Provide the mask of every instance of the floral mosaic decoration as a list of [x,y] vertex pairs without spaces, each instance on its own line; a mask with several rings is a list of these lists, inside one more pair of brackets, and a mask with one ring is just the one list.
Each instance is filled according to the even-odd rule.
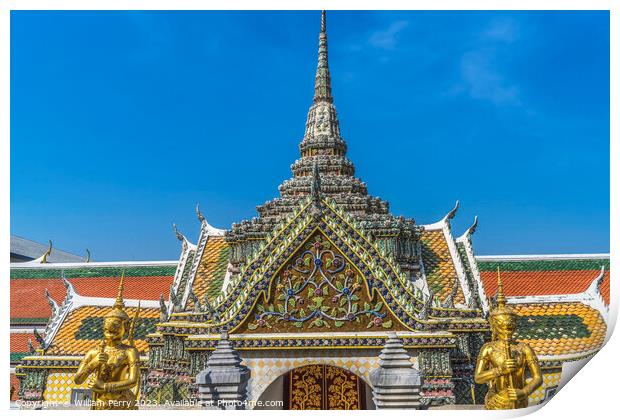
[[383,302],[373,304],[366,302],[362,303],[359,296],[362,289],[360,276],[331,243],[320,235],[316,235],[313,241],[305,245],[300,255],[290,263],[276,279],[276,302],[268,305],[257,305],[257,311],[254,322],[248,324],[248,329],[253,330],[265,328],[270,329],[277,323],[288,322],[299,328],[305,327],[340,328],[348,322],[366,323],[366,328],[378,327],[387,328],[392,327],[392,320],[386,320],[386,313],[382,312]]

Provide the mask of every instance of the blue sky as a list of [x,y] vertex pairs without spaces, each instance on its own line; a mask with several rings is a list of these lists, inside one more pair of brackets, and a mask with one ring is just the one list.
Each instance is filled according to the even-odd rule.
[[[277,186],[291,175],[289,166],[296,158],[312,96],[320,15],[316,12],[15,12],[11,14],[11,233],[44,242],[51,238],[60,249],[83,255],[88,247],[97,261],[177,259],[180,247],[171,230],[172,221],[193,241],[200,227],[193,208],[198,201],[210,224],[222,228],[255,215],[255,206],[278,195]],[[462,206],[452,224],[455,236],[463,232],[477,214],[481,220],[473,241],[478,254],[580,253],[609,252],[609,16],[607,12],[337,12],[327,12],[332,85],[343,134],[359,176],[368,184],[369,192],[389,201],[393,213],[415,218],[418,223],[430,223],[442,218],[459,198]]]

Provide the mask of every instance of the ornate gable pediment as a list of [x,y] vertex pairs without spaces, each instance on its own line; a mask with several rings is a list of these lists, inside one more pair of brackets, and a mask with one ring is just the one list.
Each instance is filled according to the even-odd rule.
[[[282,317],[278,323],[282,323],[287,312],[292,332],[304,327],[305,323],[314,323],[312,328],[329,330],[326,326],[315,320],[321,318],[333,327],[337,321],[347,325],[348,321],[341,320],[339,314],[353,315],[353,321],[361,330],[382,328],[385,321],[392,320],[392,329],[408,329],[414,331],[478,329],[488,328],[479,318],[479,311],[459,308],[440,308],[438,303],[427,296],[403,275],[395,261],[383,254],[369,241],[350,216],[341,211],[333,200],[309,197],[301,202],[300,208],[278,226],[242,269],[240,274],[231,284],[230,291],[217,299],[214,306],[220,321],[209,325],[211,332],[253,330],[275,322],[277,317]],[[348,311],[348,301],[344,303],[346,312],[340,311],[340,295],[335,315],[331,315],[334,308],[325,304],[325,298],[318,307],[312,299],[307,303],[310,291],[316,293],[316,287],[309,282],[302,291],[292,286],[294,297],[304,299],[304,315],[300,316],[301,308],[293,315],[290,310],[281,311],[277,304],[288,304],[289,300],[278,301],[278,285],[282,283],[279,279],[296,264],[296,259],[303,255],[301,268],[309,254],[304,254],[318,232],[322,239],[321,243],[330,244],[331,249],[338,254],[354,273],[351,284],[357,282],[366,289],[357,290],[359,299],[357,311]],[[382,303],[377,313],[382,315],[382,323],[372,318],[374,325],[367,326],[371,320],[365,315],[370,313],[365,304],[377,306]],[[332,299],[343,292],[334,282],[333,287],[322,283],[320,295],[324,286],[328,286],[327,293]],[[195,315],[188,318],[200,322],[200,317]],[[365,314],[358,323],[356,313]],[[266,319],[267,315],[260,316],[268,311],[272,318]],[[302,327],[296,327],[294,322],[302,322]],[[345,279],[340,278],[343,288]],[[362,301],[363,292],[367,298]]]
[[278,271],[268,288],[266,296],[261,296],[250,315],[235,332],[259,332],[280,333],[284,332],[363,331],[372,331],[392,329],[406,329],[391,313],[378,294],[372,293],[361,272],[325,234],[318,226],[300,247],[295,251]]

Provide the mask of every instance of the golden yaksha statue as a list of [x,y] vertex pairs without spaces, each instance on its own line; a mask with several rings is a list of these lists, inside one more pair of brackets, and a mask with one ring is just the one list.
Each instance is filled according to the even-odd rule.
[[[133,342],[135,324],[140,308],[139,304],[132,321],[125,311],[125,306],[123,300],[124,272],[120,281],[117,298],[111,310],[104,316],[103,325],[103,332],[104,338],[99,346],[88,351],[84,357],[74,378],[74,383],[80,385],[94,372],[90,388],[92,392],[92,409],[101,410],[130,409],[137,409],[136,400],[140,376],[139,353]],[[127,332],[128,344],[122,343]]]
[[[483,345],[478,357],[474,377],[477,384],[488,383],[489,389],[485,399],[485,408],[490,410],[523,408],[528,406],[528,396],[542,384],[542,377],[538,360],[535,353],[530,346],[525,343],[517,342],[513,339],[516,327],[516,315],[506,304],[506,300],[503,290],[503,286],[498,267],[498,283],[497,304],[490,314],[490,321],[492,333],[492,341]],[[527,383],[524,376],[527,367],[532,379]]]

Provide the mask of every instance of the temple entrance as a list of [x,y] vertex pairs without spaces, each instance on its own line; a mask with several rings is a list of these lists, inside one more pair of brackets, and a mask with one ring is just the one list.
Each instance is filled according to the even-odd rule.
[[366,409],[366,383],[356,375],[344,369],[328,365],[309,365],[293,369],[285,374],[283,384],[284,408],[292,410],[353,410]]

